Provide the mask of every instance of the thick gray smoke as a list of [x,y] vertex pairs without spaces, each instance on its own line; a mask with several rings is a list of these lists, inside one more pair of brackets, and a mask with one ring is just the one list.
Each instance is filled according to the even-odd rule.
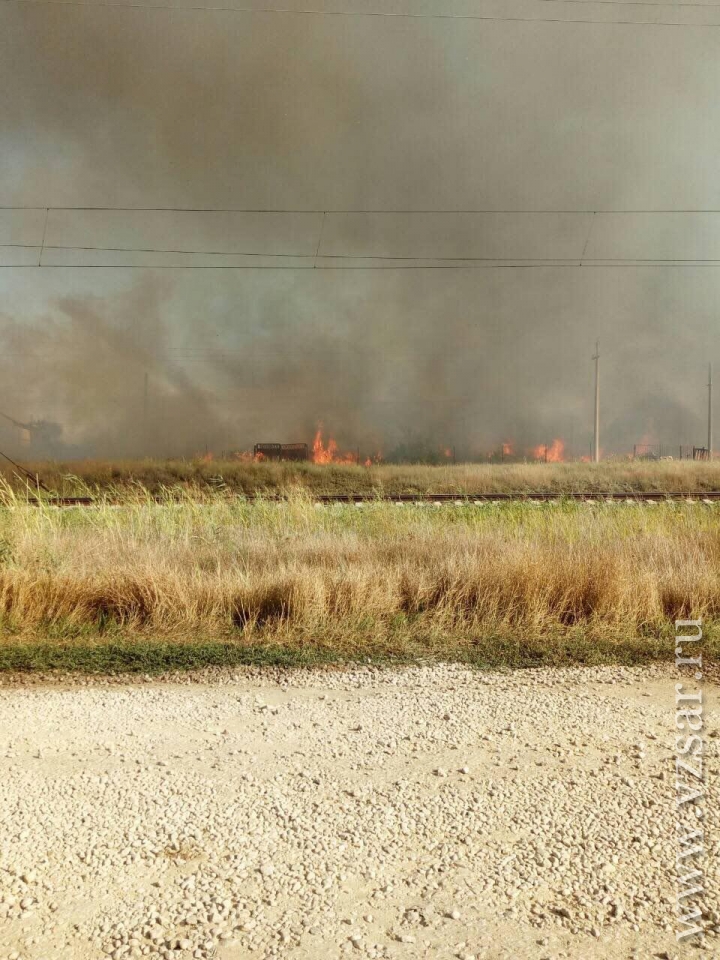
[[[187,454],[248,448],[255,440],[310,441],[319,422],[344,446],[368,454],[414,444],[432,448],[455,445],[459,456],[479,456],[511,439],[517,451],[561,437],[574,457],[588,453],[592,419],[592,347],[586,326],[601,332],[604,440],[605,451],[628,451],[635,442],[703,443],[705,366],[697,343],[709,316],[701,303],[678,332],[675,318],[689,298],[707,302],[714,297],[708,271],[696,267],[680,284],[673,273],[653,300],[659,315],[652,321],[638,324],[635,312],[652,291],[627,283],[625,269],[612,272],[617,288],[599,270],[575,271],[569,284],[561,270],[381,271],[216,272],[124,273],[108,296],[99,271],[82,271],[73,296],[41,292],[48,310],[30,320],[4,319],[4,348],[0,356],[0,409],[20,418],[41,417],[63,423],[65,443],[79,453],[100,455]],[[49,287],[63,286],[62,276],[46,271]],[[21,302],[24,292],[18,280],[11,301]],[[542,324],[532,322],[540,303],[545,313]]]
[[[394,20],[52,6],[5,4],[0,12],[0,204],[14,205],[393,210],[719,208],[714,129],[720,61],[703,32],[558,25]],[[310,440],[319,422],[345,447],[367,454],[420,444],[476,457],[508,440],[519,450],[562,437],[575,457],[588,452],[591,433],[593,344],[599,335],[603,357],[603,448],[621,453],[642,439],[671,445],[703,442],[705,366],[717,325],[717,271],[712,268],[289,271],[3,270],[0,274],[0,409],[23,421],[39,416],[63,424],[62,453],[105,455],[180,454],[244,448],[259,440]],[[654,222],[638,243],[659,243]],[[678,237],[667,221],[670,247]]]

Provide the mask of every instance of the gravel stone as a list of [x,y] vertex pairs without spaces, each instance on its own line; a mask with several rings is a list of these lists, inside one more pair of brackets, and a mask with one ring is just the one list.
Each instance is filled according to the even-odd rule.
[[[351,955],[385,960],[463,957],[479,960],[590,960],[677,955],[675,940],[674,684],[678,678],[667,668],[602,667],[483,673],[451,665],[431,664],[395,670],[367,665],[330,671],[245,669],[153,680],[66,680],[49,684],[0,682],[0,960],[92,960],[144,957],[186,960],[313,960]],[[709,909],[705,956],[720,956],[717,913],[720,861],[717,688],[707,684],[703,697],[707,727],[704,885]]]

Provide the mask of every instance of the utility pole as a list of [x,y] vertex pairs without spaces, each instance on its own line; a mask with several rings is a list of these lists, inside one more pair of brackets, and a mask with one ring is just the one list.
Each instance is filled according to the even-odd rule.
[[599,450],[599,360],[600,356],[599,351],[599,338],[596,342],[596,351],[592,358],[595,362],[595,395],[594,418],[593,462],[598,463],[600,459]]
[[712,362],[709,366],[708,393],[708,412],[707,435],[707,442],[708,456],[709,460],[713,460],[713,420],[712,397]]
[[144,376],[143,413],[143,433],[142,444],[145,449],[143,451],[143,455],[147,454],[148,441],[149,437],[148,422],[148,373],[145,371]]

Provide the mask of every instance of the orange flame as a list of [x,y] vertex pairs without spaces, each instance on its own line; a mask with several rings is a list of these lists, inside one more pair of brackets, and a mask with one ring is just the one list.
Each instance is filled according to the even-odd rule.
[[214,460],[214,456],[212,452],[208,451],[201,455],[199,459],[203,462],[210,462]]
[[513,452],[512,442],[502,442],[502,452],[503,456],[512,456]]
[[322,426],[320,425],[317,430],[313,443],[312,450],[312,462],[319,464],[337,463],[346,464],[354,464],[358,462],[358,458],[356,453],[349,452],[339,453],[337,442],[330,436],[325,447],[322,437]]
[[565,444],[561,439],[555,438],[550,446],[542,445],[533,448],[532,453],[535,460],[544,460],[547,462],[562,462],[564,459],[564,450]]

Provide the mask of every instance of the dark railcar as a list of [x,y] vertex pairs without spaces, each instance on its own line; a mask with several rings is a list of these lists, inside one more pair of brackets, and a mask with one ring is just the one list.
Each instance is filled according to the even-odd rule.
[[257,458],[280,461],[307,461],[310,457],[307,443],[292,443],[288,444],[272,443],[257,443],[254,447],[254,456]]

